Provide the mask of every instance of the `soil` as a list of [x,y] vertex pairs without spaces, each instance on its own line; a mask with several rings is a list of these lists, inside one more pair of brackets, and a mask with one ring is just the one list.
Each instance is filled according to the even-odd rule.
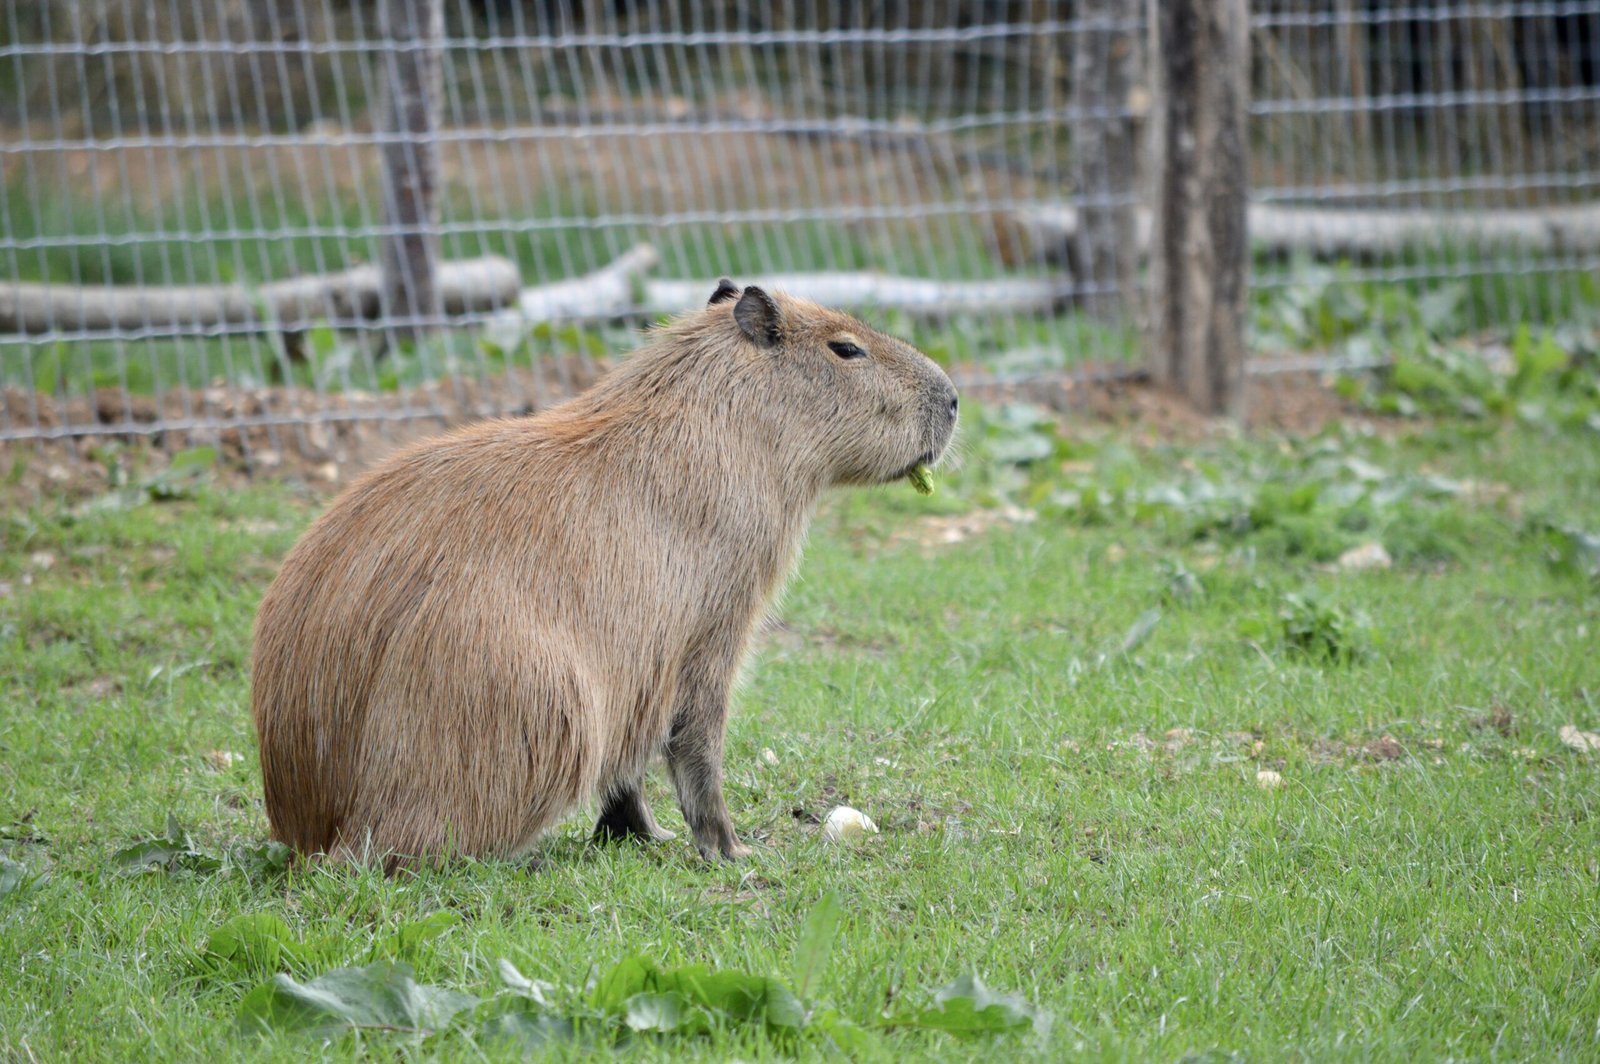
[[[984,402],[1024,401],[1060,413],[1067,422],[1085,418],[1103,425],[1126,429],[1145,440],[1193,441],[1238,430],[1233,423],[1201,414],[1180,397],[1138,377],[1118,377],[1109,372],[1100,380],[1091,372],[1067,377],[1041,378],[1018,384],[985,384],[977,381],[967,382],[962,392]],[[1332,423],[1369,419],[1349,406],[1333,389],[1331,380],[1313,373],[1292,373],[1250,378],[1246,384],[1243,425],[1246,431],[1312,436]]]
[[[332,492],[398,447],[455,425],[490,416],[520,416],[588,387],[605,369],[604,364],[573,357],[537,375],[527,369],[490,380],[441,382],[397,393],[318,393],[309,389],[282,387],[239,389],[217,384],[202,390],[173,391],[162,397],[128,396],[113,390],[62,400],[11,389],[0,390],[0,425],[37,425],[48,430],[92,425],[95,434],[61,439],[0,442],[0,503],[8,509],[54,499],[79,500],[109,491],[119,469],[135,480],[158,473],[176,452],[195,447],[212,446],[218,453],[217,479],[226,484],[273,477],[298,481],[321,493]],[[1059,413],[1065,424],[1086,423],[1126,431],[1143,441],[1195,441],[1239,430],[1234,424],[1199,415],[1182,400],[1142,380],[1038,379],[1022,384],[966,383],[963,393],[982,402],[1027,401]],[[1331,423],[1368,418],[1351,410],[1323,380],[1307,373],[1251,379],[1243,428],[1263,433],[1314,434]]]

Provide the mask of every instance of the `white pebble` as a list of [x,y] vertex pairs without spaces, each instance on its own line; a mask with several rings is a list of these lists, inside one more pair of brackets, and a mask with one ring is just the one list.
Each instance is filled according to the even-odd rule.
[[1268,769],[1262,769],[1257,772],[1256,779],[1258,786],[1264,789],[1273,789],[1283,786],[1283,779],[1278,772]]
[[761,761],[768,766],[775,766],[779,764],[779,759],[775,752],[770,748],[763,748],[760,752],[759,756]]
[[835,843],[858,841],[869,834],[877,834],[879,829],[870,817],[858,810],[847,806],[839,806],[832,809],[827,815],[823,824],[823,836],[827,841]]

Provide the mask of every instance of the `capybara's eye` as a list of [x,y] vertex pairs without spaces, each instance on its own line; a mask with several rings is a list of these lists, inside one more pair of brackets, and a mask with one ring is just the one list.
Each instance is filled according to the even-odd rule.
[[866,357],[866,352],[856,344],[846,341],[831,341],[828,345],[833,352],[841,359],[858,359]]

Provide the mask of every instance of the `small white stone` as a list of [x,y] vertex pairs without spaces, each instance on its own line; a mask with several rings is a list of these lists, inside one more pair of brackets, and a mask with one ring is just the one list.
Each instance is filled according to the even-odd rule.
[[1345,571],[1361,571],[1391,568],[1392,558],[1382,544],[1375,542],[1369,542],[1349,549],[1340,555],[1337,562],[1338,568]]
[[1278,772],[1268,769],[1262,769],[1257,772],[1256,779],[1257,785],[1263,789],[1274,789],[1283,786],[1283,779]]
[[1558,735],[1562,743],[1571,749],[1581,753],[1593,753],[1600,752],[1600,733],[1579,730],[1575,725],[1570,724],[1559,727]]
[[775,752],[770,748],[763,748],[759,755],[761,762],[769,766],[775,766],[779,764],[779,759]]
[[823,836],[827,841],[835,843],[859,841],[867,835],[878,833],[878,828],[871,818],[857,809],[845,806],[837,806],[828,813],[823,824]]

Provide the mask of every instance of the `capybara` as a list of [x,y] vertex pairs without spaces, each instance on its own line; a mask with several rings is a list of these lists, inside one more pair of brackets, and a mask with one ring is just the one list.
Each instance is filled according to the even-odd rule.
[[524,856],[544,830],[590,796],[599,798],[598,835],[670,838],[642,799],[641,782],[653,758],[662,754],[695,845],[708,858],[745,855],[724,802],[722,767],[728,699],[756,624],[791,570],[815,505],[829,486],[890,483],[941,457],[956,427],[958,396],[948,376],[917,350],[842,314],[800,299],[722,281],[708,304],[657,329],[640,350],[586,392],[534,416],[486,421],[406,448],[350,485],[298,541],[263,599],[254,632],[252,704],[272,835],[302,853],[398,866],[421,856]]

